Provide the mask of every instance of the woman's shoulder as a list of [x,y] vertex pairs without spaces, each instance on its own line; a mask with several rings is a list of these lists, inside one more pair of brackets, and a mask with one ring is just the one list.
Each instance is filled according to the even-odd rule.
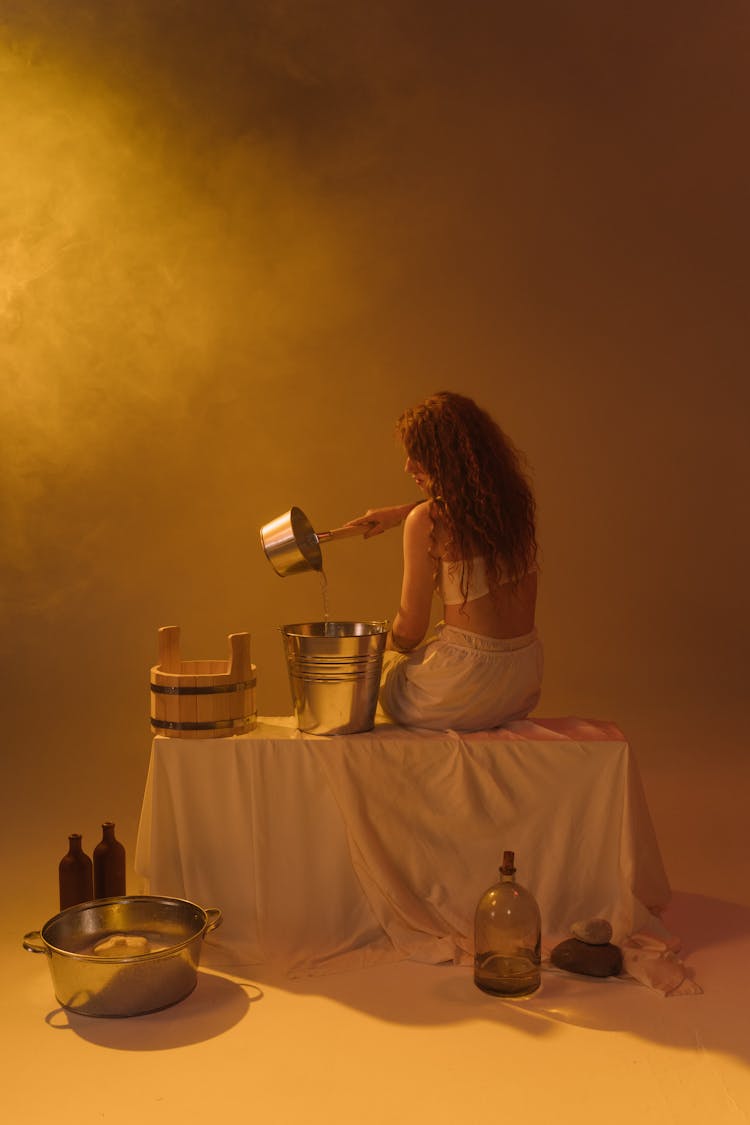
[[[405,542],[425,548],[430,555],[435,556],[439,532],[439,526],[437,522],[432,502],[428,500],[415,506],[407,516],[404,522],[404,532]],[[439,547],[437,551],[439,555]]]
[[431,501],[423,501],[416,504],[407,515],[403,525],[417,529],[432,528],[433,518],[431,512]]

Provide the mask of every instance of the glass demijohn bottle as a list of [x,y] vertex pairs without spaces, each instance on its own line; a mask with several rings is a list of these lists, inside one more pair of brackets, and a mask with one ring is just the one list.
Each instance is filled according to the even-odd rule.
[[541,938],[541,921],[539,907],[530,892],[515,882],[514,852],[505,850],[500,870],[500,881],[485,891],[478,903],[475,916],[475,940],[474,979],[476,986],[486,992],[500,996],[524,996],[532,993],[540,986]]
[[94,897],[98,899],[124,896],[126,891],[125,847],[114,837],[115,823],[107,820],[102,826],[102,839],[93,851]]
[[82,851],[82,836],[78,833],[69,834],[69,851],[59,862],[59,892],[60,910],[64,910],[79,903],[89,901],[93,898],[92,859]]

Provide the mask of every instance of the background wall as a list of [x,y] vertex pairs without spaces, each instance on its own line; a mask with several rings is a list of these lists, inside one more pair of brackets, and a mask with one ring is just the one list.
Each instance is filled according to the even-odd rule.
[[[488,408],[529,456],[538,495],[544,566],[539,618],[548,656],[542,714],[592,714],[644,729],[670,715],[685,725],[738,708],[744,695],[748,615],[746,380],[748,14],[739,0],[708,6],[696,0],[609,5],[590,0],[490,3],[204,0],[2,0],[0,7],[0,339],[1,343],[3,830],[27,840],[44,829],[60,847],[22,872],[51,888],[68,831],[81,831],[92,848],[102,819],[115,818],[131,854],[150,744],[148,680],[160,624],[182,625],[184,658],[224,656],[228,632],[250,630],[262,715],[291,711],[279,625],[323,613],[318,577],[277,578],[259,549],[258,528],[296,503],[324,530],[377,505],[412,498],[392,426],[403,407],[438,389],[464,390]],[[397,534],[325,548],[332,617],[392,617],[398,598],[400,542]]]

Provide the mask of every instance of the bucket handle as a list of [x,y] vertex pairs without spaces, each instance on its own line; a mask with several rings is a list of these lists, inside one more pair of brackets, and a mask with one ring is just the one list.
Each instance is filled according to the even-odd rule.
[[228,639],[230,647],[229,672],[235,681],[244,680],[251,670],[250,649],[250,634],[246,632],[230,634]]
[[160,671],[170,674],[179,674],[181,669],[180,652],[180,626],[163,626],[158,629],[158,667]]
[[29,932],[24,935],[22,943],[25,950],[32,953],[46,953],[47,949],[41,936],[41,932],[37,930]]

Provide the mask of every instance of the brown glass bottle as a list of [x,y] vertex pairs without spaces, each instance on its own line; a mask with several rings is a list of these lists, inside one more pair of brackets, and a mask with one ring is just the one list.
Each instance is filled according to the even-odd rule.
[[103,837],[94,850],[93,861],[94,897],[98,899],[124,896],[126,892],[126,884],[125,847],[114,837],[115,823],[108,820],[102,824]]
[[69,835],[69,850],[59,863],[59,889],[60,911],[82,902],[90,901],[93,897],[93,868],[91,858],[82,851],[82,834],[74,833]]
[[514,852],[505,850],[500,871],[500,881],[489,888],[480,898],[475,915],[475,951],[474,974],[475,984],[482,990],[498,996],[523,996],[534,992],[540,986],[541,938],[541,921],[539,907],[530,892],[515,882]]

